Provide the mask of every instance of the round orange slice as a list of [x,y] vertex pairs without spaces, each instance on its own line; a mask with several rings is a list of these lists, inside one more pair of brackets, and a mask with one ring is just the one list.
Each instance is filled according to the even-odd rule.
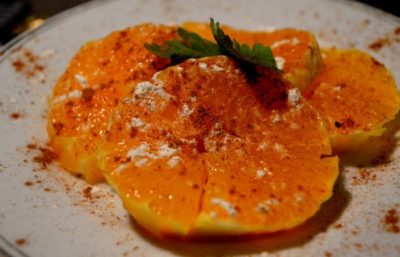
[[[228,26],[222,26],[222,29],[233,39],[242,44],[244,43],[249,45],[260,44],[270,46],[276,60],[278,67],[284,71],[284,78],[303,91],[309,86],[313,78],[320,69],[321,59],[320,50],[317,42],[313,34],[307,31],[292,29],[280,29],[268,31],[251,31],[234,29]],[[182,25],[186,29],[195,32],[208,39],[213,41],[213,37],[208,24],[195,22],[187,22]]]
[[310,102],[321,114],[325,122],[331,137],[332,146],[336,152],[354,149],[371,136],[379,136],[383,133],[384,129],[383,125],[389,121],[394,119],[399,110],[400,104],[400,100],[394,79],[388,70],[380,63],[367,54],[357,50],[341,50],[332,49],[323,51],[323,70],[317,75],[305,96]]
[[143,24],[120,31],[114,32],[103,39],[90,42],[83,46],[71,61],[67,69],[55,86],[49,103],[50,107],[48,119],[48,132],[51,143],[55,151],[60,157],[59,161],[61,166],[73,174],[81,175],[87,182],[94,183],[103,179],[98,169],[95,155],[96,147],[95,142],[103,137],[110,114],[120,98],[129,92],[131,83],[149,79],[155,72],[164,68],[169,64],[168,60],[158,58],[144,48],[144,43],[155,43],[160,44],[175,37],[176,28],[151,24]]
[[277,74],[271,71],[259,69],[260,76],[250,78],[240,70],[235,62],[226,57],[220,56],[200,59],[191,59],[155,74],[151,80],[137,83],[129,95],[123,98],[115,109],[109,125],[106,142],[99,146],[98,156],[104,176],[122,198],[124,205],[137,222],[153,234],[186,237],[213,235],[241,235],[265,233],[288,229],[301,224],[317,212],[321,204],[330,197],[338,172],[338,159],[331,155],[328,135],[317,112],[301,97],[298,89],[292,87]]

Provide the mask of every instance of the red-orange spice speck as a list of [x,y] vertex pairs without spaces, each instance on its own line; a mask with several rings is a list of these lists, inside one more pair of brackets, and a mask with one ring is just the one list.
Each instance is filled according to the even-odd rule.
[[394,30],[394,32],[396,35],[400,35],[400,26],[398,27]]
[[86,198],[91,200],[92,198],[92,193],[91,195],[92,187],[86,187],[83,191],[83,193]]
[[376,51],[380,50],[383,46],[388,45],[390,43],[388,38],[381,38],[379,39],[378,39],[370,44],[368,47],[372,50]]
[[27,145],[26,147],[28,147],[26,148],[30,150],[37,149],[37,145],[32,143],[28,144]]
[[39,147],[41,154],[34,157],[33,160],[35,162],[41,164],[43,169],[44,169],[50,164],[54,161],[58,159],[58,155],[51,150],[51,149],[43,147]]
[[337,229],[339,229],[343,227],[344,226],[340,223],[336,224],[333,226]]
[[14,66],[15,71],[19,72],[22,71],[25,67],[24,61],[23,63],[21,60],[14,60],[16,61],[12,62],[13,68]]
[[18,239],[15,241],[15,245],[16,244],[19,246],[25,245],[27,242],[27,240],[25,239],[20,238],[22,239]]
[[22,117],[22,115],[20,113],[14,112],[10,114],[10,118],[16,120]]
[[30,181],[27,181],[23,184],[28,187],[33,185],[34,184]]
[[400,228],[398,224],[399,223],[399,219],[398,214],[396,209],[392,208],[387,211],[385,216],[384,221],[386,229],[386,231],[394,233],[398,233],[400,232]]

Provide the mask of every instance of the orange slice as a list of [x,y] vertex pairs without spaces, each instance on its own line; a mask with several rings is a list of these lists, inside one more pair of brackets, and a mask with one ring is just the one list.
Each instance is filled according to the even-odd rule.
[[330,135],[333,148],[338,152],[348,150],[355,149],[363,142],[371,136],[379,136],[383,133],[384,129],[383,125],[394,118],[399,109],[400,100],[394,79],[388,70],[380,63],[367,54],[357,50],[341,50],[332,49],[323,51],[324,58],[323,59],[324,66],[321,72],[315,78],[308,92],[305,94],[310,102],[323,116]]
[[163,60],[150,53],[144,47],[144,43],[162,43],[175,37],[175,28],[150,24],[145,24],[115,32],[100,40],[90,42],[83,46],[70,63],[67,69],[55,86],[50,102],[50,110],[48,120],[48,134],[55,151],[60,157],[60,165],[71,173],[83,176],[86,181],[93,183],[103,180],[99,172],[95,155],[96,147],[95,142],[104,136],[109,115],[121,97],[129,92],[131,84],[138,81],[149,79],[155,72],[164,68],[169,64],[168,60]]
[[137,222],[154,234],[187,237],[210,235],[241,235],[271,232],[291,228],[303,222],[316,213],[322,203],[331,196],[334,183],[338,173],[337,158],[332,156],[327,133],[318,114],[300,95],[298,90],[291,87],[275,73],[267,70],[258,70],[262,74],[253,82],[249,82],[248,78],[237,66],[235,62],[223,56],[200,59],[192,59],[155,74],[151,80],[138,83],[129,95],[121,100],[110,121],[107,141],[99,147],[98,155],[105,178],[115,189],[123,200],[124,205]]
[[[284,71],[284,78],[302,90],[307,88],[315,75],[319,71],[321,60],[320,50],[316,40],[311,32],[293,29],[281,29],[268,32],[237,30],[225,25],[221,28],[232,38],[241,43],[245,43],[251,45],[257,43],[270,46],[276,59],[277,63]],[[208,24],[193,22],[187,22],[182,25],[186,29],[195,32],[208,39],[213,41],[213,38]]]

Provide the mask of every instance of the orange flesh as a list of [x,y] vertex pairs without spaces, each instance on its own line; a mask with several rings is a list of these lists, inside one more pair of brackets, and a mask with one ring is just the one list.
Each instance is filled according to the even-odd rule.
[[[187,61],[158,73],[150,82],[152,86],[165,91],[151,90],[142,95],[145,84],[137,84],[135,89],[120,104],[115,110],[107,143],[99,148],[103,161],[101,166],[107,180],[121,196],[127,209],[138,222],[157,235],[193,236],[215,234],[249,234],[270,232],[294,227],[313,215],[324,201],[330,197],[338,171],[336,157],[328,157],[331,153],[327,134],[316,111],[300,97],[294,106],[287,99],[288,90],[294,92],[289,85],[273,72],[262,70],[262,75],[255,84],[250,84],[234,62],[223,56]],[[164,147],[172,151],[163,156],[160,151]],[[231,210],[224,207],[222,201],[232,206]],[[179,157],[179,161],[171,165],[173,157]],[[143,216],[143,209],[139,204],[144,204],[147,216]],[[228,222],[229,226],[220,226],[218,222]]]
[[95,141],[103,139],[110,114],[120,98],[128,93],[130,89],[129,85],[135,82],[148,79],[157,71],[166,67],[170,61],[161,59],[145,50],[144,43],[161,43],[175,37],[175,28],[149,24],[145,24],[113,33],[101,40],[87,43],[71,61],[66,71],[58,81],[54,89],[50,103],[50,111],[48,121],[48,133],[53,146],[60,157],[60,163],[62,167],[73,173],[81,175],[90,183],[101,181],[102,177],[99,172],[94,154],[96,150]]
[[[352,142],[363,135],[373,134],[383,126],[383,124],[393,119],[399,110],[399,98],[395,82],[389,71],[381,64],[368,55],[358,50],[338,50],[332,49],[323,51],[324,56],[323,61],[324,66],[321,72],[317,75],[305,96],[310,102],[321,114],[324,118],[329,133],[333,139],[333,146],[342,150],[350,147]],[[334,139],[340,138],[342,142]]]
[[[238,42],[247,44],[251,46],[256,43],[268,46],[270,46],[275,57],[281,57],[284,61],[284,76],[289,82],[303,90],[307,87],[316,73],[318,72],[320,64],[320,53],[318,45],[314,37],[310,32],[293,29],[282,29],[270,32],[248,31],[234,29],[228,26],[221,26],[225,33]],[[186,29],[197,33],[203,37],[210,40],[214,40],[208,24],[204,23],[191,22],[187,22],[182,25]]]
[[[168,65],[168,61],[156,57],[143,48],[144,43],[161,43],[176,37],[174,28],[148,24],[144,24],[123,31],[115,32],[101,40],[88,43],[81,49],[71,62],[67,70],[59,80],[53,91],[48,126],[48,133],[54,149],[60,156],[60,165],[67,170],[74,174],[80,175],[91,184],[104,180],[99,171],[95,154],[96,148],[95,142],[103,140],[105,129],[110,113],[117,103],[119,99],[128,93],[131,85],[138,81],[149,79],[155,72],[164,68]],[[228,31],[236,38],[250,44],[256,42],[267,44],[280,43],[274,50],[275,54],[285,58],[285,78],[298,86],[303,87],[318,69],[319,61],[318,46],[310,33],[296,30],[283,30],[272,33],[257,33],[235,30],[227,27]],[[185,26],[198,32],[210,38],[208,27],[201,23],[186,23]],[[77,92],[86,97],[66,97]],[[76,74],[80,75],[85,81],[78,81]],[[65,97],[61,102],[56,100],[60,97]],[[292,39],[296,40],[295,44],[291,43]]]

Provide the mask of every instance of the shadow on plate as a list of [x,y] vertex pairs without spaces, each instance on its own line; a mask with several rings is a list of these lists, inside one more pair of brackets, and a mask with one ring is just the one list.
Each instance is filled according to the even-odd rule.
[[272,253],[284,249],[302,246],[313,239],[317,235],[325,232],[328,227],[334,223],[341,215],[351,199],[350,193],[344,188],[344,178],[341,171],[335,186],[332,198],[322,205],[321,209],[317,213],[317,214],[302,225],[290,230],[275,233],[266,235],[262,235],[250,238],[230,238],[189,241],[183,241],[167,239],[158,239],[149,234],[143,229],[131,218],[131,224],[141,237],[145,239],[155,247],[164,249],[172,252],[178,255],[195,257],[228,255],[245,254],[254,254],[264,252]]

